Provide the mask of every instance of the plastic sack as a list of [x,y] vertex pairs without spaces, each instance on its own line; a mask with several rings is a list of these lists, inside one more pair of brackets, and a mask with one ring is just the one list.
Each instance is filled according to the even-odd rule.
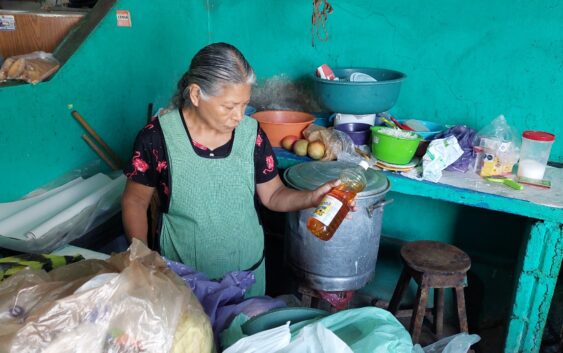
[[[354,352],[412,353],[413,344],[410,335],[403,325],[388,311],[374,307],[365,307],[361,308],[344,310],[321,318],[306,320],[291,324],[290,328],[293,339],[297,338],[303,328],[318,323],[322,324],[325,328],[331,331]],[[222,333],[222,343],[224,347],[245,336],[240,328],[248,317],[238,315],[229,328]]]
[[423,157],[423,179],[434,182],[438,182],[442,175],[442,171],[447,167],[456,161],[459,157],[463,155],[463,151],[459,145],[456,137],[452,135],[443,139],[436,139],[430,142],[426,152]]
[[355,145],[351,138],[346,134],[331,127],[327,128],[312,124],[303,131],[303,136],[310,142],[320,140],[325,146],[325,153],[321,160],[334,160],[339,159],[338,156],[344,153],[355,154]]
[[413,347],[412,353],[467,353],[472,344],[478,343],[481,337],[475,334],[460,333],[455,335],[444,338],[432,344],[422,348],[418,344]]
[[514,164],[518,161],[520,148],[520,137],[515,130],[508,123],[504,115],[500,115],[477,133],[474,143],[474,151],[476,155],[475,167],[474,170],[482,176],[505,175],[511,174]]
[[110,176],[99,173],[101,167],[98,162],[65,174],[19,200],[0,204],[0,247],[22,252],[39,254],[48,253],[65,245],[85,234],[109,219],[120,211],[120,201],[126,178],[120,173],[115,173]]
[[59,62],[52,54],[41,51],[37,51],[32,53],[10,57],[4,61],[0,69],[0,83],[9,80],[19,80],[34,84],[43,81],[53,74],[60,66]]
[[[0,323],[3,329],[0,333],[0,352],[55,352],[59,353],[136,352],[213,352],[213,338],[210,324],[201,306],[193,294],[167,266],[164,260],[156,253],[151,251],[135,239],[129,252],[117,254],[106,261],[87,260],[58,268],[49,273],[35,270],[23,270],[0,284]],[[104,273],[113,275],[97,276]]]
[[403,325],[389,312],[386,310],[374,307],[363,307],[361,308],[344,310],[317,320],[300,322],[291,326],[292,335],[307,325],[315,322],[319,322],[325,327],[333,332],[352,349],[353,352],[375,352],[398,353],[411,353],[413,345],[410,335]]
[[454,162],[445,169],[451,171],[467,172],[474,164],[474,155],[473,150],[476,131],[473,129],[464,125],[456,125],[436,135],[433,139],[439,139],[451,136],[455,136],[459,145],[463,151],[463,154]]
[[285,325],[260,332],[250,336],[245,337],[239,340],[227,349],[222,352],[224,353],[243,353],[276,352],[285,347],[290,343],[291,335],[289,328],[289,322],[285,324]]
[[303,328],[295,338],[284,348],[274,352],[279,353],[300,353],[304,352],[311,353],[353,353],[350,347],[331,331],[326,328],[320,323],[314,323]]

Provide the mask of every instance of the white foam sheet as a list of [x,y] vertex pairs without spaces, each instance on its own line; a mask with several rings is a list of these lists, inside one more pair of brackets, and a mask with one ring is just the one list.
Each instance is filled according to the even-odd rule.
[[0,235],[12,238],[21,239],[27,239],[34,237],[34,233],[30,233],[31,230],[40,231],[44,231],[45,227],[40,226],[59,214],[63,213],[62,218],[68,217],[68,213],[63,212],[76,204],[85,205],[91,204],[95,198],[88,197],[113,183],[112,179],[104,174],[100,173],[84,180],[74,180],[54,190],[59,190],[56,192],[49,192],[48,198],[43,195],[37,196],[41,199],[25,203],[25,207],[10,215],[0,221]]

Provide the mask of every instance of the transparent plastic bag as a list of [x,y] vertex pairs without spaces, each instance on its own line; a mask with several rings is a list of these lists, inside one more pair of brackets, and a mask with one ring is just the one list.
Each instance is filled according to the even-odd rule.
[[518,161],[520,148],[520,137],[515,130],[508,123],[504,115],[500,115],[477,133],[474,145],[474,151],[476,155],[475,166],[474,170],[482,176],[505,175],[510,174],[515,163]]
[[356,154],[355,149],[355,145],[351,138],[347,134],[330,127],[328,128],[312,124],[307,127],[303,132],[304,137],[310,142],[320,140],[324,144],[326,149],[324,157],[320,160],[333,160],[340,159],[339,156],[343,154]]
[[[3,329],[0,335],[0,351],[24,353],[29,352],[85,353],[110,352],[213,352],[213,335],[209,321],[201,306],[193,294],[167,266],[165,261],[156,253],[151,251],[135,239],[129,251],[112,256],[108,261],[90,260],[62,267],[47,274],[43,272],[20,272],[0,284],[0,309],[12,309],[0,316]],[[34,298],[23,308],[22,297]],[[115,273],[115,276],[95,277],[98,273]]]
[[412,353],[467,353],[469,349],[472,345],[476,343],[480,340],[480,336],[473,334],[462,333],[444,338],[432,344],[422,348],[418,344],[413,347]]
[[[62,192],[71,193],[71,187],[80,188],[79,184],[97,176],[102,169],[100,163],[94,163],[69,172],[27,195],[22,199],[7,203],[0,203],[0,247],[22,252],[39,254],[48,253],[69,243],[85,234],[117,214],[120,209],[120,199],[125,183],[125,178],[120,172],[114,172],[108,176],[104,175],[97,179],[107,181],[93,192],[58,209],[52,207],[53,203],[49,198],[60,196]],[[66,204],[60,200],[60,205]]]
[[9,80],[19,80],[34,84],[43,81],[53,74],[60,66],[59,62],[52,54],[41,51],[37,51],[32,53],[10,57],[4,61],[0,69],[0,83]]
[[475,138],[476,132],[475,130],[464,125],[456,125],[440,133],[433,138],[438,139],[445,138],[451,136],[455,136],[459,145],[463,151],[463,154],[454,162],[447,167],[446,170],[453,171],[466,172],[473,166],[474,162],[473,146]]

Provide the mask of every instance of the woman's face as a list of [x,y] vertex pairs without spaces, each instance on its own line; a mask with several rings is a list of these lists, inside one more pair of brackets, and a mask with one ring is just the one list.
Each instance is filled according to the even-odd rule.
[[[200,94],[192,100],[193,104],[197,111],[200,118],[204,120],[206,124],[217,131],[228,133],[232,132],[238,125],[244,116],[245,109],[250,100],[252,88],[250,84],[230,84],[224,86],[217,96],[203,97]],[[196,86],[198,92],[199,87]]]

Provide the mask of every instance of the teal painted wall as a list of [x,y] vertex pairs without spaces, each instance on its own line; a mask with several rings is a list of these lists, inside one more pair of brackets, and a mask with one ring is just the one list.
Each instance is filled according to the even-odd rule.
[[[0,88],[1,125],[0,134],[0,202],[12,200],[69,171],[97,158],[95,154],[81,138],[83,130],[71,116],[69,105],[80,112],[90,124],[122,158],[128,158],[135,135],[145,123],[148,103],[153,102],[156,107],[166,105],[175,90],[177,80],[189,65],[189,60],[200,47],[206,44],[207,18],[193,13],[201,13],[204,8],[194,1],[150,1],[118,0],[114,7],[69,60],[50,81],[35,85],[22,85]],[[133,26],[129,28],[116,26],[115,9],[130,10]]]
[[478,129],[500,114],[505,114],[509,122],[520,132],[527,129],[547,130],[558,136],[551,155],[552,160],[563,161],[563,71],[563,10],[558,0],[533,1],[513,0],[483,1],[439,0],[435,1],[407,0],[331,0],[334,10],[327,20],[328,42],[317,42],[315,47],[311,47],[311,1],[270,1],[266,4],[260,0],[234,1],[210,0],[210,41],[227,41],[236,44],[246,55],[262,79],[283,73],[296,78],[312,73],[317,66],[324,63],[334,66],[367,66],[397,69],[407,74],[398,102],[392,111],[399,117],[412,117],[452,124],[467,124]]

